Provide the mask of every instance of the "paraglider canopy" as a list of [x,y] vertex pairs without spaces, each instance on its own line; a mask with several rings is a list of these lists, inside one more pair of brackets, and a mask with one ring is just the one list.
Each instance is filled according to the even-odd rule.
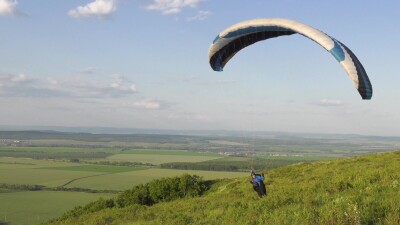
[[222,71],[224,67],[231,58],[242,49],[257,42],[286,35],[299,34],[312,40],[330,52],[345,70],[363,99],[371,99],[373,91],[370,81],[364,68],[353,52],[342,43],[327,34],[307,25],[290,19],[271,18],[265,19],[258,19],[242,22],[234,25],[221,32],[215,39],[209,50],[208,54],[210,66],[216,71]]

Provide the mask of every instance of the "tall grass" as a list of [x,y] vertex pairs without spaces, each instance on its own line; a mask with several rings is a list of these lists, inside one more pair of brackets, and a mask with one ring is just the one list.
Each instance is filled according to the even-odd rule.
[[260,199],[252,189],[247,177],[235,179],[221,180],[213,184],[204,196],[184,199],[147,206],[134,205],[123,208],[114,208],[83,215],[77,218],[69,218],[56,224],[210,224],[297,224],[301,225],[318,224],[329,224],[333,225],[346,224],[350,225],[363,224],[399,224],[400,212],[400,152],[392,152],[337,160],[295,164],[281,168],[265,171],[267,190],[267,196]]

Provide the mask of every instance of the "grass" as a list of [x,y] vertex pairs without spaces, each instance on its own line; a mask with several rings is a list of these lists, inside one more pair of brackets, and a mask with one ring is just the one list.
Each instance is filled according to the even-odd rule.
[[109,174],[105,175],[86,178],[84,179],[78,180],[66,186],[70,188],[75,187],[85,188],[99,190],[122,190],[130,188],[139,184],[143,184],[157,178],[178,176],[184,174],[184,173],[195,174],[203,177],[204,179],[209,180],[224,178],[242,177],[248,175],[248,173],[224,172],[203,171],[185,170],[173,170],[165,169],[149,168],[151,169],[134,171],[122,173]]
[[[60,170],[56,170],[57,167],[62,167],[71,166],[75,164],[70,163],[51,160],[39,160],[16,158],[0,158],[0,162],[3,162],[0,165],[0,183],[13,184],[21,184],[42,185],[50,187],[56,187],[64,184],[71,180],[83,177],[99,174],[101,174],[97,172],[85,171],[76,171]],[[37,168],[49,167],[54,169],[39,169]]]
[[150,207],[136,205],[125,208],[117,208],[107,209],[76,218],[71,217],[59,224],[161,224],[165,225],[180,224],[293,224],[301,225],[316,224],[343,224],[354,225],[358,224],[397,225],[400,220],[400,152],[392,152],[337,160],[302,163],[266,171],[267,196],[259,199],[248,182],[249,178],[245,177],[219,181],[213,184],[205,196],[189,199],[183,199],[170,202],[157,204]]
[[184,162],[197,162],[220,158],[219,154],[208,152],[196,152],[184,150],[169,150],[147,149],[128,149],[106,148],[84,148],[62,147],[6,147],[2,146],[0,149],[0,157],[32,158],[37,159],[78,159],[95,160],[108,159],[120,161],[128,161],[158,164],[168,162],[174,162],[180,160]]
[[94,148],[96,149],[90,148],[85,148],[65,147],[24,147],[14,146],[10,146],[4,147],[6,146],[0,146],[0,152],[10,151],[33,152],[41,152],[52,153],[59,152],[57,153],[64,152],[89,152],[94,151],[98,152],[102,151],[106,151],[110,152],[115,151],[114,149],[102,148]]
[[42,185],[50,187],[56,187],[65,184],[71,180],[94,175],[101,173],[90,172],[76,171],[54,170],[43,169],[43,170],[27,168],[21,169],[5,169],[7,170],[1,169],[0,172],[0,179],[1,183],[12,184],[33,184]]
[[[243,173],[198,171],[174,170],[152,168],[146,169],[135,167],[116,166],[106,165],[84,165],[52,160],[37,160],[21,158],[0,158],[0,183],[13,184],[23,184],[42,185],[50,187],[55,187],[63,185],[74,179],[74,181],[65,187],[70,187],[87,188],[99,190],[122,190],[130,188],[134,185],[145,183],[156,178],[180,175],[185,172],[193,174],[195,173],[208,179],[237,177],[245,175]],[[179,159],[179,156],[162,155],[146,155],[149,160],[155,158],[160,161],[173,160]],[[204,160],[208,158],[193,156],[181,156],[188,160]],[[131,161],[143,161],[143,158],[135,158]],[[144,156],[133,154],[124,154],[128,156]],[[124,157],[121,161],[127,161]],[[92,176],[94,175],[102,175],[100,176]]]
[[150,154],[116,154],[111,156],[107,157],[107,160],[120,161],[136,162],[149,163],[157,165],[162,163],[173,162],[198,162],[210,160],[220,158],[220,156],[207,156],[199,155],[201,156],[185,155],[172,155],[166,154],[162,155]]
[[292,155],[285,155],[267,156],[263,156],[257,155],[258,158],[273,160],[284,160],[303,161],[316,161],[327,160],[331,160],[337,158],[337,157],[320,156],[298,155],[300,156]]
[[72,165],[71,163],[67,162],[53,160],[43,159],[20,158],[6,157],[0,157],[0,168],[4,168],[5,169],[11,166],[13,166],[17,168],[35,168],[44,167],[49,166],[47,167],[56,166],[63,166]]
[[96,200],[101,197],[106,198],[114,196],[110,194],[102,194],[96,193],[96,194],[73,192],[67,192],[41,191],[35,192],[29,191],[31,192],[22,192],[0,193],[0,221],[4,222],[8,222],[12,225],[30,225],[40,223],[61,215],[65,211],[71,209],[75,206],[88,203],[88,202]]
[[134,167],[122,166],[102,165],[76,165],[76,166],[56,167],[48,167],[38,168],[41,169],[54,170],[75,171],[95,172],[104,173],[117,173],[134,171],[146,169],[147,168],[141,167]]
[[[13,184],[20,184],[43,185],[49,187],[57,187],[73,181],[64,187],[69,188],[75,187],[82,188],[87,188],[99,190],[122,190],[130,188],[135,185],[145,183],[156,178],[166,177],[179,175],[186,172],[195,173],[210,179],[225,177],[231,177],[244,176],[240,173],[191,171],[169,170],[158,169],[154,168],[143,170],[143,168],[118,166],[92,165],[83,165],[60,161],[52,160],[39,160],[24,158],[16,158],[0,157],[0,183]],[[60,215],[65,211],[77,205],[81,205],[99,198],[113,196],[108,194],[93,194],[78,192],[28,191],[13,192],[12,190],[0,190],[0,222],[10,222],[10,224],[36,224]],[[172,157],[174,156],[162,155],[160,157]],[[199,156],[184,156],[187,157],[197,158]],[[153,157],[159,157],[158,155],[147,155]]]

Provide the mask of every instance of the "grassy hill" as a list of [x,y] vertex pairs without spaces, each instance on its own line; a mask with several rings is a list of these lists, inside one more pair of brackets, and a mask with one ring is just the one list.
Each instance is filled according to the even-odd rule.
[[91,213],[76,215],[70,214],[51,222],[55,224],[161,224],[165,225],[174,224],[287,224],[399,224],[400,216],[400,152],[391,152],[336,160],[307,163],[302,163],[271,170],[265,172],[268,195],[260,200],[249,183],[249,177],[235,179],[219,180],[210,185],[208,190],[200,197],[189,197],[167,202],[158,203],[151,206],[139,205],[132,205],[125,207],[114,207],[95,211]]

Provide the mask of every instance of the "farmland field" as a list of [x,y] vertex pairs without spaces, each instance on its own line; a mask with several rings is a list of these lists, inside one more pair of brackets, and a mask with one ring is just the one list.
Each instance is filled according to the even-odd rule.
[[175,170],[152,168],[150,169],[142,170],[122,173],[110,174],[99,176],[90,177],[83,179],[78,180],[66,186],[70,188],[75,187],[91,189],[98,190],[122,190],[126,189],[131,188],[136,185],[145,183],[157,178],[178,176],[184,173],[195,174],[201,176],[206,180],[210,180],[214,179],[225,178],[241,177],[249,175],[247,174],[249,173],[233,172],[201,171],[187,170]]
[[[304,161],[310,161],[362,154],[374,151],[389,151],[400,145],[400,140],[371,137],[355,137],[329,136],[311,137],[304,135],[260,134],[251,140],[239,136],[215,136],[153,135],[141,134],[123,135],[79,133],[69,133],[46,131],[42,132],[28,131],[24,132],[0,131],[0,224],[6,222],[12,224],[36,224],[60,215],[64,211],[89,202],[101,197],[115,196],[115,193],[158,178],[178,176],[184,173],[196,174],[207,180],[248,176],[250,166],[260,170],[272,168]],[[220,171],[227,170],[232,171],[247,171],[245,172],[234,172]]]
[[202,156],[180,155],[168,155],[162,154],[164,155],[148,154],[116,154],[108,157],[107,156],[107,160],[119,161],[138,162],[149,163],[157,165],[162,163],[173,162],[198,162],[210,160],[219,158],[222,156]]
[[[140,167],[100,165],[81,164],[52,160],[38,160],[22,158],[0,158],[0,183],[11,184],[19,184],[42,185],[48,187],[53,187],[62,186],[67,183],[66,187],[88,188],[98,190],[122,190],[138,184],[144,183],[156,178],[181,175],[183,173],[197,174],[204,177],[204,179],[210,179],[234,177],[248,175],[244,173],[220,172],[184,170],[174,170]],[[178,161],[182,157],[189,162],[204,161],[208,159],[213,159],[216,157],[200,156],[184,156],[145,154],[120,154],[118,155],[130,156],[137,161],[143,162],[147,159],[152,162]],[[127,159],[122,157],[120,160],[126,161]]]
[[99,172],[102,173],[117,173],[133,171],[147,169],[143,167],[136,167],[120,166],[116,166],[96,165],[73,165],[75,166],[55,167],[47,167],[41,168],[39,169],[54,170],[74,171]]
[[[11,185],[41,185],[47,188],[77,188],[81,190],[104,190],[121,191],[132,187],[136,185],[145,183],[157,178],[175,176],[185,173],[196,174],[208,179],[235,177],[246,175],[242,173],[195,171],[172,170],[135,166],[123,166],[77,163],[72,163],[68,159],[43,159],[0,157],[0,184]],[[61,215],[65,211],[71,209],[75,206],[84,204],[102,197],[110,197],[116,194],[61,191],[18,191],[5,189],[0,191],[0,221],[12,224],[36,224]],[[88,162],[97,163],[104,161],[109,162],[130,161],[157,164],[165,162],[184,160],[182,161],[195,162],[221,158],[218,154],[208,154],[185,151],[145,150],[127,150],[122,154],[115,154],[121,152],[113,149],[107,150],[101,149],[98,151],[108,151],[114,153],[114,158],[106,158],[80,159]],[[53,152],[49,155],[62,154],[68,155],[69,152],[76,152],[80,153],[93,151],[93,149],[53,148],[23,147],[25,148],[13,148],[16,150],[7,153],[24,152],[35,153],[40,152],[45,155],[49,152]]]
[[6,222],[10,222],[10,224],[23,225],[30,225],[40,223],[61,215],[61,214],[77,205],[85,204],[85,203],[96,200],[101,197],[106,198],[114,196],[110,194],[96,193],[69,192],[59,191],[21,191],[23,192],[0,193],[0,220]]
[[133,150],[124,150],[123,153],[126,154],[140,154],[159,155],[171,155],[190,156],[203,156],[216,157],[220,157],[218,154],[210,152],[198,152],[183,150],[161,150],[141,149],[135,149]]
[[14,158],[0,158],[0,183],[13,184],[21,184],[42,185],[50,187],[54,187],[62,185],[66,183],[71,180],[79,178],[93,175],[100,174],[95,172],[75,171],[61,170],[49,169],[37,169],[43,167],[52,167],[54,168],[72,165],[72,163],[68,163],[55,161],[41,160],[26,159]]

